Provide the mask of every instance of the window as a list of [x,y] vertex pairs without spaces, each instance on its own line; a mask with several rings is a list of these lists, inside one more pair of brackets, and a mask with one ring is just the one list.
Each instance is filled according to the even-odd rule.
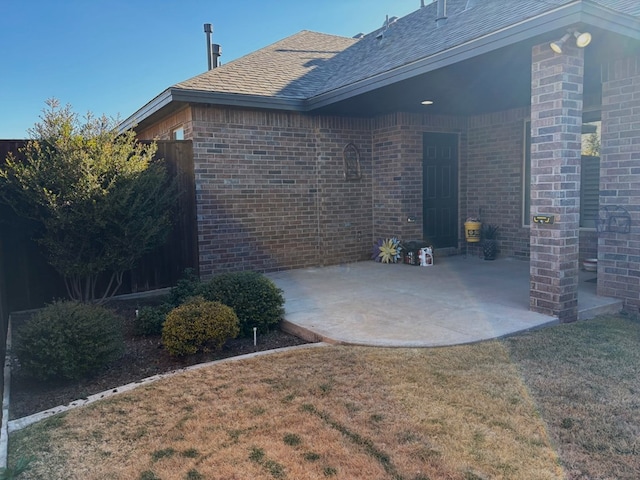
[[592,112],[586,112],[583,114],[582,137],[581,178],[581,195],[580,202],[581,208],[580,223],[580,227],[587,228],[596,228],[596,221],[598,217],[599,207],[600,161],[601,133],[601,123],[599,110]]
[[[600,146],[601,124],[599,112],[587,112],[583,115],[582,136],[581,179],[580,204],[581,208],[580,215],[580,227],[587,228],[595,228],[595,221],[598,217],[599,203],[600,157]],[[526,121],[524,127],[524,156],[523,179],[523,225],[530,226],[531,168],[531,121]]]
[[172,139],[175,140],[184,140],[184,128],[182,127],[181,127],[174,129],[172,132]]

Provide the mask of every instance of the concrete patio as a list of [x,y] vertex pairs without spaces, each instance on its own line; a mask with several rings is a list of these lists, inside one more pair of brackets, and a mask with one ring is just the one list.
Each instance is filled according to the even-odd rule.
[[[427,347],[472,343],[558,323],[558,319],[529,311],[529,262],[505,258],[491,261],[463,255],[437,258],[434,266],[422,267],[399,264],[382,264],[371,261],[318,268],[311,268],[278,272],[268,275],[284,292],[286,309],[284,328],[308,340],[372,346]],[[586,319],[602,313],[621,311],[621,301],[596,296],[595,273],[580,272],[579,293],[579,319]]]

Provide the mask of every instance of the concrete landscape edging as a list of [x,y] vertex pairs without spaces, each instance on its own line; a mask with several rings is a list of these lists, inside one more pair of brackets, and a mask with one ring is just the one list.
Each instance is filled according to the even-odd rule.
[[313,343],[270,350],[266,350],[199,364],[148,377],[144,379],[73,401],[66,405],[62,405],[18,419],[9,420],[9,392],[10,366],[11,366],[9,349],[10,345],[10,320],[7,338],[7,351],[4,370],[5,384],[3,399],[2,428],[0,442],[0,468],[7,468],[8,435],[40,421],[58,414],[130,391],[142,386],[189,371],[196,370],[220,364],[243,360],[271,354],[311,348],[330,346],[323,342]]

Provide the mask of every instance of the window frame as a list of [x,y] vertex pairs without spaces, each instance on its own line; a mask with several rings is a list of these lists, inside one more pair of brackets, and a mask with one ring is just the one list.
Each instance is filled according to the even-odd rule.
[[[597,215],[598,208],[593,212],[591,207],[589,219],[586,211],[583,217],[583,205],[587,204],[585,199],[587,195],[593,196],[594,192],[585,190],[583,185],[592,185],[593,189],[597,185],[597,195],[599,204],[600,178],[600,156],[592,156],[582,155],[581,160],[580,211],[579,228],[582,230],[595,230],[595,219]],[[522,190],[523,194],[522,201],[522,224],[523,228],[530,228],[531,224],[531,121],[530,118],[523,121],[523,162],[522,166],[523,186]],[[595,110],[583,111],[582,125],[601,122],[601,110]],[[592,179],[586,179],[585,175],[592,173],[597,170],[597,180]],[[586,169],[587,163],[588,162],[597,164],[597,169],[591,164]],[[593,226],[589,225],[590,217],[593,217]],[[601,127],[599,131],[601,137]]]
[[184,126],[180,125],[180,126],[176,127],[171,130],[171,139],[174,140],[184,140]]

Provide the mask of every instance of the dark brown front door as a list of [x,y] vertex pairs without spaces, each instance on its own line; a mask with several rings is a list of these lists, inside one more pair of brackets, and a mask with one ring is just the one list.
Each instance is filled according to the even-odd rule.
[[429,242],[436,248],[457,247],[458,233],[458,135],[446,133],[423,133],[423,235],[425,240]]

